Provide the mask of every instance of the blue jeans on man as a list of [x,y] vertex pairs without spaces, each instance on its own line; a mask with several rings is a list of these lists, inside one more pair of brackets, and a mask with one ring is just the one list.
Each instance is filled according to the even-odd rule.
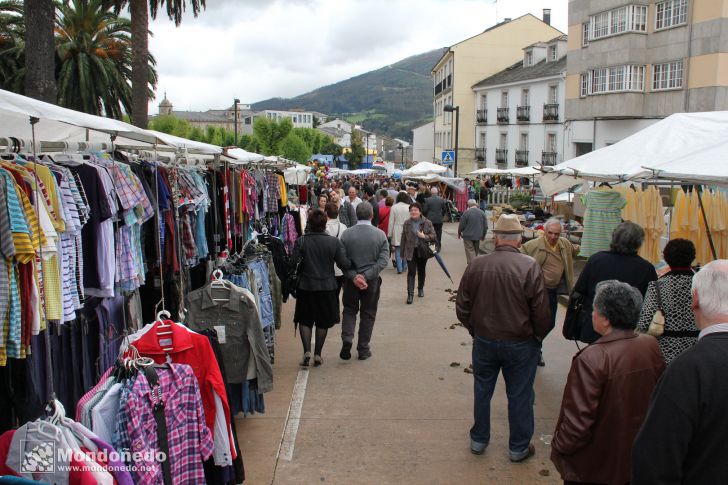
[[527,451],[534,432],[534,412],[533,408],[535,397],[533,386],[539,357],[540,343],[535,339],[523,341],[497,341],[475,336],[473,344],[472,358],[474,379],[474,414],[475,422],[470,431],[470,436],[473,441],[487,446],[490,439],[490,405],[498,375],[502,371],[505,382],[508,401],[508,414],[510,434],[509,447],[511,454],[521,454]]

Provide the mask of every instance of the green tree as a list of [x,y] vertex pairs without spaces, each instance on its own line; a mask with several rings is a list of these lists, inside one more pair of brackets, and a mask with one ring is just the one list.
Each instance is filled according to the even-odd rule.
[[350,150],[345,155],[351,169],[356,169],[360,164],[364,158],[366,154],[364,145],[362,143],[361,134],[357,130],[353,130],[351,137],[351,146]]
[[254,134],[260,149],[260,153],[264,155],[278,155],[281,142],[290,134],[293,128],[293,124],[290,118],[284,118],[279,122],[262,117],[256,119],[253,128]]
[[21,94],[25,93],[25,23],[23,13],[23,3],[17,0],[0,1],[0,88]]
[[[58,84],[58,101],[60,105],[95,115],[103,114],[120,119],[125,111],[130,113],[132,105],[132,95],[129,81],[131,76],[131,22],[127,19],[116,15],[106,7],[103,0],[73,0],[57,4],[56,26],[59,63]],[[149,54],[147,61],[149,66],[146,99],[152,99],[157,77],[154,58]]]
[[148,108],[147,85],[149,77],[149,68],[147,59],[149,58],[148,38],[149,34],[149,17],[156,18],[159,7],[166,3],[166,12],[170,20],[174,21],[176,26],[179,26],[182,20],[182,16],[189,4],[195,17],[206,7],[206,0],[160,0],[104,0],[107,4],[114,5],[118,12],[128,5],[131,17],[132,27],[131,39],[132,47],[132,109],[131,113],[133,124],[142,128],[146,128],[148,124]]
[[333,142],[333,139],[329,136],[315,129],[309,128],[294,128],[293,131],[296,134],[305,142],[312,153],[321,153],[321,149],[328,144]]
[[337,144],[332,141],[324,146],[322,148],[320,152],[322,154],[328,155],[332,155],[337,159],[343,152],[343,148]]
[[[188,121],[169,115],[171,116],[159,116],[154,118],[150,124],[150,128],[157,131],[181,137],[195,140],[205,142],[208,137],[198,128],[193,128]],[[200,138],[192,138],[193,132],[196,129],[199,133],[194,134]]]
[[304,140],[295,133],[291,133],[281,141],[279,145],[279,152],[278,154],[288,159],[304,164],[308,162],[312,154]]

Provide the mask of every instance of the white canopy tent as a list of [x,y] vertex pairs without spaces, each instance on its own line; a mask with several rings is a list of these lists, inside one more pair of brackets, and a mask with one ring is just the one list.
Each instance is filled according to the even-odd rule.
[[522,167],[511,169],[507,169],[485,168],[480,169],[470,172],[470,175],[496,175],[501,174],[506,175],[527,176],[538,175],[544,173],[538,168],[528,166],[530,167]]
[[411,176],[422,176],[432,174],[437,174],[442,173],[447,171],[447,167],[429,162],[420,162],[412,167],[406,170],[402,171],[402,176],[406,177]]
[[[11,133],[18,133],[19,137],[26,139],[31,138],[30,117],[41,119],[36,127],[36,140],[57,141],[82,141],[88,139],[86,130],[93,130],[139,142],[153,144],[157,142],[156,136],[152,133],[121,121],[79,112],[30,98],[0,89],[0,129],[3,136],[16,136]],[[62,127],[56,123],[61,123],[68,126]]]
[[728,117],[728,110],[717,112],[681,113],[674,114],[614,144],[561,163],[553,167],[545,167],[544,170],[594,180],[618,180],[662,178],[683,181],[694,181],[702,183],[728,184]]
[[256,153],[250,152],[240,148],[230,148],[225,150],[225,152],[228,156],[233,158],[240,162],[245,163],[257,162],[263,160],[265,157],[262,155]]

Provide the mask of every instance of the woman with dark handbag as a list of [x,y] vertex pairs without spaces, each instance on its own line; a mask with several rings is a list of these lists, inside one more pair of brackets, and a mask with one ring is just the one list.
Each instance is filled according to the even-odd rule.
[[298,326],[304,353],[301,366],[306,367],[310,366],[313,327],[316,326],[316,336],[314,356],[314,365],[319,367],[323,362],[321,356],[322,350],[329,328],[340,322],[339,291],[334,271],[334,264],[344,271],[352,266],[341,241],[326,232],[327,215],[319,209],[313,209],[308,221],[309,232],[297,240],[294,248],[292,260],[299,265],[294,321]]
[[418,280],[418,297],[424,297],[424,289],[426,274],[426,265],[429,258],[434,256],[427,243],[436,242],[436,233],[431,222],[422,215],[422,206],[418,203],[414,203],[409,207],[410,217],[404,224],[401,239],[401,250],[403,258],[407,260],[407,304],[412,304],[414,299],[415,276]]
[[696,252],[695,247],[691,241],[684,239],[673,239],[668,242],[663,251],[664,260],[670,266],[670,271],[655,282],[649,284],[642,308],[637,331],[650,334],[656,337],[666,364],[670,364],[677,356],[697,343],[698,330],[692,308],[692,281],[694,273],[690,266],[695,258]]
[[599,334],[595,332],[592,326],[592,306],[597,284],[603,281],[612,279],[627,283],[638,289],[643,296],[646,292],[649,283],[656,280],[657,276],[654,266],[649,262],[639,256],[638,252],[643,243],[645,235],[645,230],[635,223],[627,221],[620,223],[613,232],[609,251],[598,252],[590,257],[582,271],[575,285],[574,290],[583,295],[583,308],[580,314],[577,340],[586,343],[591,343],[599,339]]

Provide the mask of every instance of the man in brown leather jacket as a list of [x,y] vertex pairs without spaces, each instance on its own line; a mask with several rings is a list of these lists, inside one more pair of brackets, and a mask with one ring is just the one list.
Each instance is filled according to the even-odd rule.
[[474,375],[474,414],[475,422],[470,432],[472,453],[482,454],[489,443],[490,435],[490,403],[498,375],[502,369],[507,388],[510,432],[509,447],[511,462],[521,462],[534,454],[534,448],[530,441],[534,432],[533,387],[542,339],[552,330],[548,299],[541,267],[533,258],[519,252],[522,229],[516,215],[501,215],[494,228],[496,248],[495,252],[475,259],[468,266],[462,278],[458,292],[456,306],[457,317],[474,338],[472,356]]

